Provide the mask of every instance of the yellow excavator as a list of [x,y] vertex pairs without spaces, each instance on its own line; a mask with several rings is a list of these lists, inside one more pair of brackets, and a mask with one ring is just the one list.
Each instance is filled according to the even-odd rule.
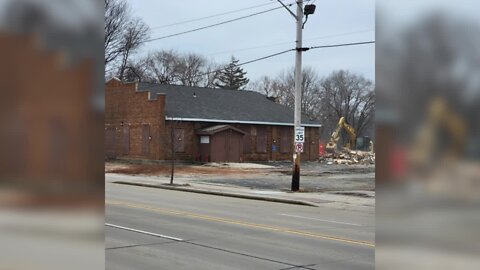
[[340,130],[345,129],[349,135],[350,138],[349,141],[345,147],[346,148],[350,149],[354,149],[355,148],[357,135],[355,129],[347,123],[346,122],[345,117],[341,117],[338,122],[336,130],[332,133],[330,140],[326,146],[326,151],[330,153],[333,153],[337,147],[338,140],[340,139]]
[[[455,159],[461,156],[465,148],[467,133],[468,133],[466,124],[460,115],[453,111],[444,98],[435,98],[430,104],[426,121],[420,129],[411,149],[409,155],[410,162],[418,167],[419,166],[427,166],[428,163],[434,162],[434,158],[443,158],[444,160]],[[439,133],[441,129],[447,131],[450,138],[451,138],[450,143],[442,152],[444,153],[438,153]]]

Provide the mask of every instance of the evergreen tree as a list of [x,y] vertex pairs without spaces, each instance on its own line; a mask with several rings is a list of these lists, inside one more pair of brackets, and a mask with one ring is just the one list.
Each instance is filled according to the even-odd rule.
[[248,73],[242,69],[238,64],[239,60],[232,57],[230,63],[225,66],[223,70],[218,73],[217,77],[217,81],[215,82],[215,86],[226,89],[241,90],[250,80],[244,76]]

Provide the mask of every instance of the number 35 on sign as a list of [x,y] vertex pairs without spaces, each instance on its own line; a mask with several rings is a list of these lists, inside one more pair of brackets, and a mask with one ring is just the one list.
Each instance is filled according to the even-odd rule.
[[296,128],[295,129],[295,143],[304,143],[305,139],[305,128],[303,127],[298,127]]

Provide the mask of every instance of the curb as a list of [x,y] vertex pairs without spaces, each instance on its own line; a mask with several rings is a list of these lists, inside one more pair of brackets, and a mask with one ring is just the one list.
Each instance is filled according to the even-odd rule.
[[247,195],[235,193],[229,193],[216,191],[212,191],[192,188],[182,187],[169,186],[165,185],[157,185],[153,184],[139,183],[120,181],[115,181],[111,183],[118,184],[147,187],[154,188],[179,191],[187,192],[204,194],[221,196],[257,200],[273,202],[289,204],[301,205],[314,207],[318,207],[318,205],[307,201],[297,200],[284,199],[278,198],[257,196],[251,195]]

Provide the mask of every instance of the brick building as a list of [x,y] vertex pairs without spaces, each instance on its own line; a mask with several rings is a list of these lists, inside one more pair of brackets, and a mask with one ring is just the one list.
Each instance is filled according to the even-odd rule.
[[[41,190],[42,196],[63,196],[71,199],[74,194],[88,194],[91,190],[103,194],[104,172],[102,161],[102,118],[103,110],[94,107],[94,67],[91,60],[83,59],[73,63],[67,50],[49,48],[42,43],[40,37],[14,34],[0,35],[0,58],[2,62],[0,66],[0,83],[2,90],[0,94],[0,150],[0,183],[27,190],[29,192]],[[103,196],[95,198],[102,202]]]
[[[293,110],[274,102],[265,96],[256,92],[145,83],[125,83],[113,78],[106,83],[105,105],[105,124],[106,158],[115,158],[167,160],[174,154],[176,159],[190,161],[234,162],[280,160],[291,160],[293,152]],[[306,138],[302,160],[314,160],[318,158],[320,124],[303,116],[302,124],[305,128]]]

